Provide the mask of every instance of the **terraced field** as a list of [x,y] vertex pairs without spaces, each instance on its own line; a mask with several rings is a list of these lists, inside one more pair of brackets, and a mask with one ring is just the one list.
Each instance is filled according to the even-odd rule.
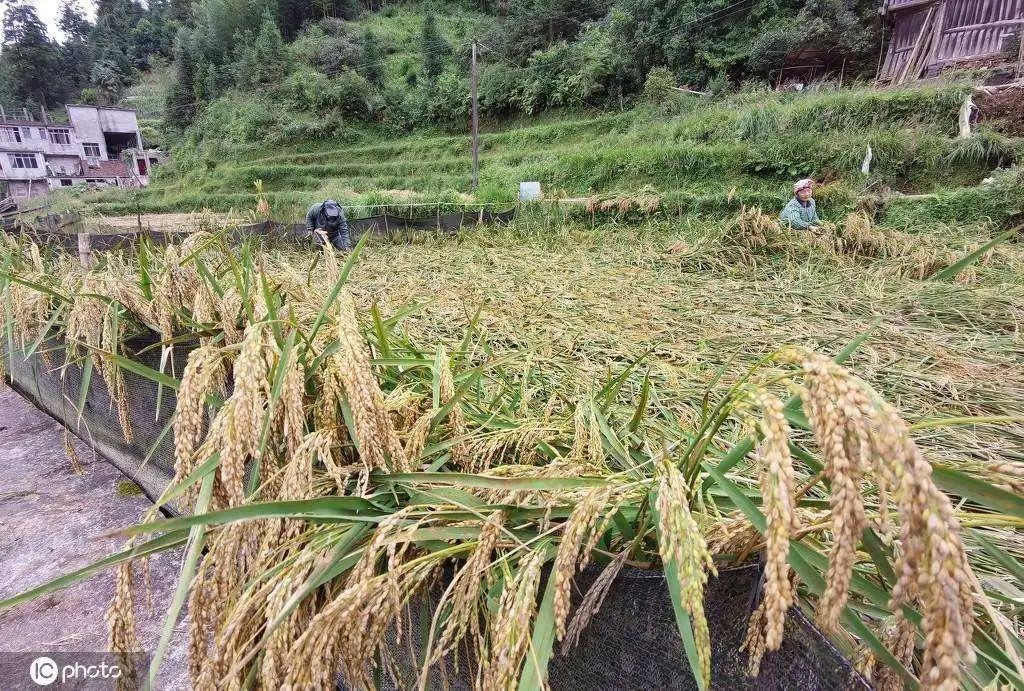
[[[969,89],[954,84],[884,92],[866,88],[810,94],[749,93],[714,102],[684,96],[679,102],[658,107],[644,106],[621,113],[551,119],[523,125],[492,124],[481,138],[481,184],[474,200],[499,206],[512,202],[520,180],[540,180],[549,196],[576,197],[607,193],[629,193],[652,187],[672,212],[732,213],[744,204],[773,208],[787,197],[792,179],[811,175],[825,183],[818,195],[842,212],[854,208],[860,196],[891,190],[908,194],[938,195],[924,200],[950,207],[935,218],[947,218],[949,208],[966,208],[969,220],[1012,212],[1012,201],[984,192],[978,200],[977,185],[997,168],[1015,162],[1023,148],[1019,138],[1003,134],[999,119],[986,120],[971,140],[956,140],[957,113]],[[333,197],[369,212],[389,203],[436,203],[446,206],[463,206],[470,191],[469,137],[460,133],[399,137],[354,130],[350,141],[316,141],[258,146],[203,139],[180,147],[173,164],[161,171],[150,188],[129,196],[113,190],[86,199],[92,212],[113,213],[249,209],[254,204],[254,182],[261,179],[277,216],[294,217],[312,200]],[[869,146],[873,154],[868,176],[859,172]]]

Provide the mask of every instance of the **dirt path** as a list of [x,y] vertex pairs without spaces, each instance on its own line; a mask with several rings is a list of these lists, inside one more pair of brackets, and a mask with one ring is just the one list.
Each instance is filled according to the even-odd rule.
[[[76,475],[65,452],[62,427],[7,386],[0,384],[0,575],[0,599],[10,597],[74,569],[79,568],[122,548],[122,539],[101,537],[104,533],[136,522],[150,504],[144,496],[122,496],[117,484],[128,479],[76,438],[72,438],[86,473]],[[44,653],[62,665],[76,660],[72,654],[107,651],[107,628],[104,617],[113,592],[114,573],[108,569],[70,587],[0,613],[0,686],[5,689],[39,688],[29,680],[28,665],[35,656]],[[140,569],[134,591],[139,637],[145,650],[154,650],[176,579],[181,556],[180,550],[150,559],[152,590],[150,608]],[[163,666],[157,689],[188,689],[184,627],[180,622]]]

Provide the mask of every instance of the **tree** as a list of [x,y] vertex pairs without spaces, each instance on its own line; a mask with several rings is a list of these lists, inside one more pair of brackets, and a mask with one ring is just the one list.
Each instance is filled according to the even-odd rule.
[[94,59],[94,50],[88,39],[93,29],[77,0],[62,0],[58,17],[58,25],[64,35],[64,41],[59,50],[61,70],[68,81],[71,89],[79,90],[89,85]]
[[277,0],[277,21],[282,35],[289,40],[293,39],[305,21],[313,19],[316,14],[323,16],[323,12],[318,12],[313,0]]
[[59,70],[59,53],[56,45],[48,38],[45,26],[39,19],[34,7],[26,2],[18,0],[7,0],[3,20],[3,40],[0,54],[9,82],[7,90],[15,100],[23,105],[34,104],[48,106],[60,103],[67,89],[67,81]]
[[432,9],[425,13],[421,37],[421,44],[423,55],[423,71],[428,80],[434,82],[443,72],[446,58],[451,53],[451,48],[440,33],[437,24],[436,16]]
[[255,85],[267,85],[280,84],[288,72],[288,58],[282,36],[269,10],[264,15],[262,22],[253,47],[253,56],[252,73],[249,78],[250,82]]
[[86,42],[93,27],[86,17],[80,5],[78,0],[61,0],[58,18],[58,25],[65,37],[65,41],[77,41]]
[[360,74],[370,83],[378,87],[383,87],[385,78],[385,70],[381,48],[373,33],[368,28],[363,37],[363,43]]
[[148,63],[151,56],[172,57],[174,40],[178,25],[172,14],[173,10],[168,0],[150,0],[145,16],[141,18],[132,31],[131,38],[134,52],[139,60]]
[[174,46],[174,80],[168,92],[165,105],[168,118],[174,122],[184,125],[192,121],[196,112],[196,101],[194,93],[195,72],[194,55],[192,49],[193,38],[191,32],[183,26],[177,33]]
[[134,30],[144,13],[143,8],[132,0],[98,0],[96,4],[96,21],[91,34],[91,41],[94,47],[96,62],[103,66],[92,65],[93,84],[111,98],[116,98],[124,88],[135,80],[137,67],[145,66],[144,56],[139,56],[132,41]]

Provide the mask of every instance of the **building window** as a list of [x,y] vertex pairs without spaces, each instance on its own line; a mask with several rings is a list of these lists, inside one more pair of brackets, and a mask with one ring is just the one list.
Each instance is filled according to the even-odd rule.
[[67,145],[71,143],[70,129],[66,128],[55,128],[48,131],[49,135],[49,139],[51,143]]
[[95,158],[99,158],[101,154],[100,151],[99,145],[95,143],[83,143],[84,152],[86,157]]
[[17,143],[21,143],[22,141],[21,130],[17,127],[0,127],[0,142]]
[[30,139],[32,138],[31,129],[27,127],[22,127],[21,130],[22,135],[23,139]]
[[70,186],[72,186],[72,180],[68,179],[61,179],[60,182],[61,186],[65,187]]
[[40,167],[34,154],[11,154],[10,157],[14,169],[36,169]]

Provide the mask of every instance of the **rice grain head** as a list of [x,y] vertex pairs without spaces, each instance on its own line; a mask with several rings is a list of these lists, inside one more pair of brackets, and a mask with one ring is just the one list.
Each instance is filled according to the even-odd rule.
[[531,624],[536,608],[537,593],[544,561],[543,550],[534,550],[521,558],[519,567],[515,575],[506,581],[498,605],[497,613],[491,617],[488,653],[481,670],[483,688],[510,691],[516,687],[520,670],[528,651],[532,629]]
[[798,526],[795,508],[795,479],[793,465],[789,450],[790,429],[784,414],[782,400],[763,390],[756,390],[752,397],[754,403],[764,412],[760,422],[761,440],[757,448],[757,455],[760,462],[760,481],[764,511],[767,523],[764,585],[765,611],[765,647],[771,651],[778,650],[782,642],[786,612],[792,604],[794,595],[791,585],[788,559],[791,537]]
[[706,684],[710,684],[711,664],[711,651],[710,636],[703,607],[704,586],[707,580],[707,572],[716,573],[715,567],[703,536],[689,509],[688,490],[683,475],[664,453],[656,462],[658,485],[656,504],[658,519],[658,534],[659,550],[663,563],[676,566],[680,581],[682,605],[691,617],[700,665],[698,672]]
[[554,613],[556,632],[559,642],[564,638],[571,600],[571,586],[576,572],[585,568],[590,558],[590,552],[587,548],[590,536],[596,527],[599,516],[606,508],[612,493],[612,487],[598,487],[588,492],[576,506],[564,526],[551,575],[555,579],[554,588]]

